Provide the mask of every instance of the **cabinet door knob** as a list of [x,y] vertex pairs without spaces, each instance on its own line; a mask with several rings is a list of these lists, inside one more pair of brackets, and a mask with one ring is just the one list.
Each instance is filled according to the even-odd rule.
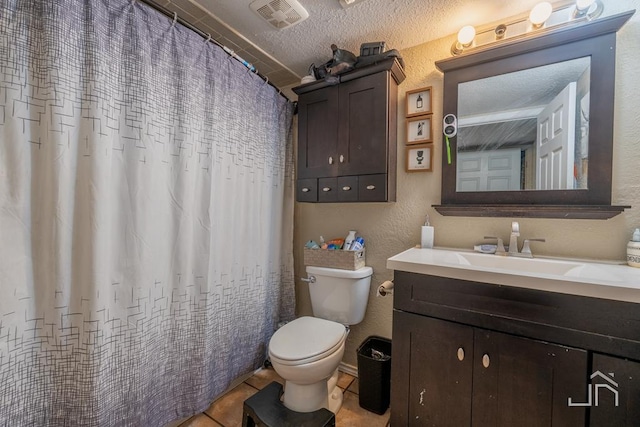
[[328,192],[331,191],[331,188],[329,187],[325,187],[321,190],[324,192]]
[[304,187],[306,188],[302,188],[301,191],[304,193],[311,191],[309,190],[311,189]]
[[488,354],[484,354],[482,358],[482,365],[486,368],[488,368],[490,364],[490,358]]
[[328,159],[328,162],[331,166],[333,163],[333,158],[331,155]]
[[340,163],[344,163],[344,156],[342,155],[340,155],[339,159]]
[[375,185],[369,185],[365,188],[368,190],[374,190],[376,188]]
[[351,189],[351,187],[349,186],[346,186],[342,187],[342,190],[345,191],[350,191]]
[[461,346],[457,351],[457,357],[459,361],[463,361],[464,359],[465,353],[463,348]]

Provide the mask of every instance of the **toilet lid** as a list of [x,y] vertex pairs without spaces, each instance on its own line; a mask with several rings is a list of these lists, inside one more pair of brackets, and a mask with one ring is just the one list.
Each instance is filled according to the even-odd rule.
[[300,317],[277,330],[272,337],[269,344],[269,351],[271,355],[283,361],[298,361],[312,358],[316,359],[326,353],[333,353],[338,346],[342,344],[346,336],[346,329],[344,325],[328,320],[312,317]]

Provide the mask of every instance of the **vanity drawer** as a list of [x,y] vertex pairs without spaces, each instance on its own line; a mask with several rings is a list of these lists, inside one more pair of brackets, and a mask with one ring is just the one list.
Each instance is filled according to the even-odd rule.
[[338,202],[338,178],[318,178],[318,202]]
[[640,359],[640,311],[637,304],[626,302],[499,285],[414,273],[395,271],[394,308],[400,310],[540,340],[636,359]]

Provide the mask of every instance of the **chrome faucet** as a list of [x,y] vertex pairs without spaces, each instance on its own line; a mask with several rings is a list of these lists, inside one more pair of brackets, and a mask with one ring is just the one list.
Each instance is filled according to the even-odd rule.
[[505,256],[505,255],[519,257],[532,258],[533,256],[531,251],[530,242],[545,242],[545,239],[541,238],[537,238],[525,239],[521,251],[518,250],[518,237],[520,236],[519,227],[519,223],[513,220],[511,227],[511,231],[508,252],[505,249],[502,238],[490,236],[484,236],[485,239],[493,239],[497,241],[497,246],[495,254]]
[[519,227],[519,223],[515,221],[513,221],[511,225],[511,233],[509,243],[509,249],[508,251],[509,255],[516,255],[519,253],[518,248],[518,237],[520,236]]

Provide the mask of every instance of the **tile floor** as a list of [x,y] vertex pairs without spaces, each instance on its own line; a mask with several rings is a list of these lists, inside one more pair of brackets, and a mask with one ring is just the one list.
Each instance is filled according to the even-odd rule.
[[[242,427],[243,404],[244,400],[251,396],[273,381],[277,381],[283,384],[284,380],[271,368],[261,370],[212,403],[210,407],[202,413],[194,416],[180,425],[180,427]],[[336,427],[384,427],[388,426],[390,415],[388,409],[384,415],[378,415],[360,408],[358,400],[358,379],[348,374],[340,372],[338,385],[344,392],[343,404],[336,416]]]

